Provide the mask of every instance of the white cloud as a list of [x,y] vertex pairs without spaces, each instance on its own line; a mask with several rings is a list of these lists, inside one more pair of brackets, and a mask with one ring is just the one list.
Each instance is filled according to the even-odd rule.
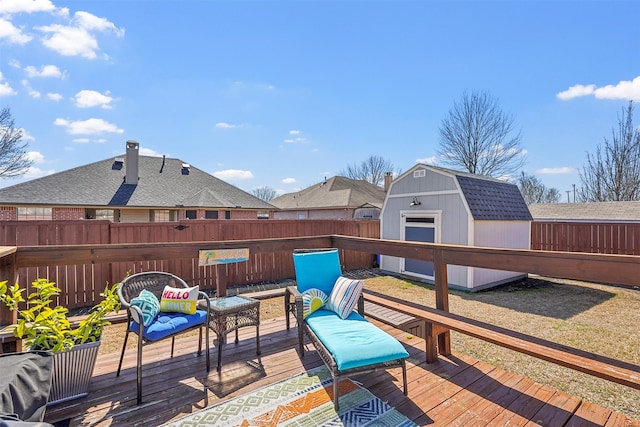
[[0,97],[5,96],[12,96],[17,94],[17,92],[10,86],[8,82],[3,82],[4,78],[4,77],[1,71],[0,74]]
[[291,135],[299,135],[300,133],[300,131],[298,130],[290,130],[289,133]]
[[608,85],[601,87],[597,87],[593,84],[589,85],[576,85],[571,87],[565,91],[559,93],[555,96],[562,100],[569,100],[577,97],[594,95],[596,99],[620,99],[625,100],[640,101],[640,75],[629,81],[621,81],[614,85]]
[[[9,21],[0,17],[0,40],[7,40],[11,44],[15,44],[24,45],[34,38],[23,33],[20,29],[16,27]],[[2,7],[2,2],[0,2],[0,7]]]
[[64,76],[60,69],[54,65],[45,65],[41,66],[39,70],[34,66],[29,66],[25,67],[25,71],[28,77],[32,78],[37,77],[44,77],[63,78]]
[[220,171],[213,172],[213,176],[226,181],[245,180],[254,178],[253,174],[249,171],[239,170],[224,170]]
[[69,26],[57,24],[36,27],[36,29],[46,34],[42,41],[43,45],[65,56],[81,56],[88,59],[95,59],[99,49],[97,39],[92,32],[112,32],[120,37],[124,35],[125,31],[117,27],[111,22],[104,18],[100,18],[87,12],[79,11],[74,14],[74,18]]
[[566,90],[557,94],[556,93],[556,97],[561,100],[569,100],[575,98],[589,95],[593,94],[595,89],[595,85],[582,85],[578,84],[573,86]]
[[[140,148],[140,155],[155,157],[162,157],[162,154],[161,154],[154,150],[149,148],[145,148],[144,147]],[[169,157],[170,157],[170,155],[166,155]]]
[[88,138],[75,138],[71,141],[75,143],[85,144],[90,142],[90,139]]
[[22,131],[22,139],[26,141],[35,141],[35,138],[27,132],[24,128],[21,128],[18,130]]
[[110,109],[111,107],[110,103],[113,101],[113,98],[109,96],[110,92],[108,90],[103,94],[99,92],[91,90],[80,90],[75,96],[75,102],[77,107],[82,108],[89,108],[99,106],[104,109]]
[[231,124],[224,122],[217,122],[215,126],[216,128],[225,129],[232,129],[240,126],[232,124]]
[[23,176],[25,178],[29,179],[33,179],[41,177],[50,175],[55,173],[55,170],[50,170],[46,171],[36,167],[31,166]]
[[56,101],[56,102],[61,100],[64,97],[60,94],[56,93],[47,93],[46,95],[49,100]]
[[282,180],[282,183],[287,184],[292,184],[296,182],[297,182],[295,178],[286,178]]
[[640,101],[640,75],[631,81],[621,81],[616,85],[609,85],[596,89],[595,96],[598,99],[618,99]]
[[27,89],[29,96],[36,99],[41,97],[41,93],[40,92],[33,89],[30,84],[28,80],[22,80],[21,83],[25,89]]
[[85,134],[90,135],[94,135],[106,133],[116,133],[120,134],[124,133],[124,130],[119,128],[115,125],[101,119],[93,118],[82,121],[69,121],[58,117],[54,122],[54,125],[66,127],[69,134],[78,135]]
[[303,143],[307,142],[306,139],[307,138],[299,137],[295,137],[297,138],[293,138],[285,139],[284,142],[288,144],[292,144]]
[[39,12],[51,12],[55,10],[55,7],[50,0],[2,0],[0,3],[0,14],[32,13]]
[[8,63],[11,67],[18,69],[22,68],[21,67],[20,63],[18,60],[14,59],[10,59]]
[[31,151],[26,153],[26,157],[34,163],[43,163],[44,161],[44,156],[39,152],[35,151]]
[[436,165],[438,160],[437,156],[429,156],[431,157],[422,158],[418,158],[416,159],[416,163],[421,163],[431,165]]
[[554,168],[543,168],[536,170],[535,174],[573,174],[578,173],[578,170],[574,168],[570,167],[556,167]]

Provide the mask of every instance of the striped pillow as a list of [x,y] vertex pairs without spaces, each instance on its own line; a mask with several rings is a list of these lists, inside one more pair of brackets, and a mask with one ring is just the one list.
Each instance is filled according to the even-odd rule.
[[336,313],[342,319],[346,319],[354,309],[356,305],[364,286],[364,280],[353,280],[340,276],[336,281],[329,297],[326,308]]

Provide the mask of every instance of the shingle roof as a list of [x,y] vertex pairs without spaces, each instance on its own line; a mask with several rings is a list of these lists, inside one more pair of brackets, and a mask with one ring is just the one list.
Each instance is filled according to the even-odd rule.
[[528,206],[534,219],[538,220],[559,221],[565,220],[582,221],[640,221],[640,201],[629,201],[621,202],[606,202],[572,203],[536,204]]
[[377,205],[381,205],[384,201],[386,193],[382,188],[363,180],[355,180],[340,176],[336,176],[327,180],[309,187],[298,192],[285,194],[270,201],[271,204],[283,210],[301,209],[344,208],[357,208],[366,204]]
[[124,179],[127,164],[117,167],[114,157],[9,187],[0,189],[0,205],[26,205],[142,207],[182,207],[233,208],[273,210],[274,206],[193,166],[189,167],[188,174],[183,168],[184,162],[179,159],[145,156],[139,156],[139,180],[137,185],[125,184]]
[[474,220],[506,220],[531,221],[532,217],[519,189],[516,185],[494,178],[428,165],[421,166],[448,174],[454,175],[466,200]]

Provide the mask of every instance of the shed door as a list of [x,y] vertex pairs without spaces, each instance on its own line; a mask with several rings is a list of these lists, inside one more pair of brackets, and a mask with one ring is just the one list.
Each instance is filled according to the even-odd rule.
[[[413,216],[403,216],[403,232],[405,241],[412,241],[434,243],[437,241],[436,234],[437,228],[436,215],[427,215]],[[404,259],[404,265],[401,272],[432,278],[434,277],[434,267],[432,262],[410,259]]]

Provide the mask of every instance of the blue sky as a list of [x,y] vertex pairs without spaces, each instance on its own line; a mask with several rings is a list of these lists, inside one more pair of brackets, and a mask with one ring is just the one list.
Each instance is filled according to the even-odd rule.
[[[617,124],[618,116],[629,100],[640,101],[640,1],[294,1],[94,0],[90,1],[0,0],[0,107],[9,107],[17,127],[23,128],[34,167],[23,179],[0,179],[1,187],[123,154],[126,140],[138,140],[143,154],[176,157],[247,191],[266,185],[282,193],[300,190],[372,155],[382,156],[403,172],[421,161],[438,165],[439,124],[464,92],[484,91],[497,99],[505,113],[514,115],[527,158],[524,170],[561,191],[566,202],[566,191],[580,185],[579,170]],[[640,123],[640,108],[636,108],[635,123]]]

